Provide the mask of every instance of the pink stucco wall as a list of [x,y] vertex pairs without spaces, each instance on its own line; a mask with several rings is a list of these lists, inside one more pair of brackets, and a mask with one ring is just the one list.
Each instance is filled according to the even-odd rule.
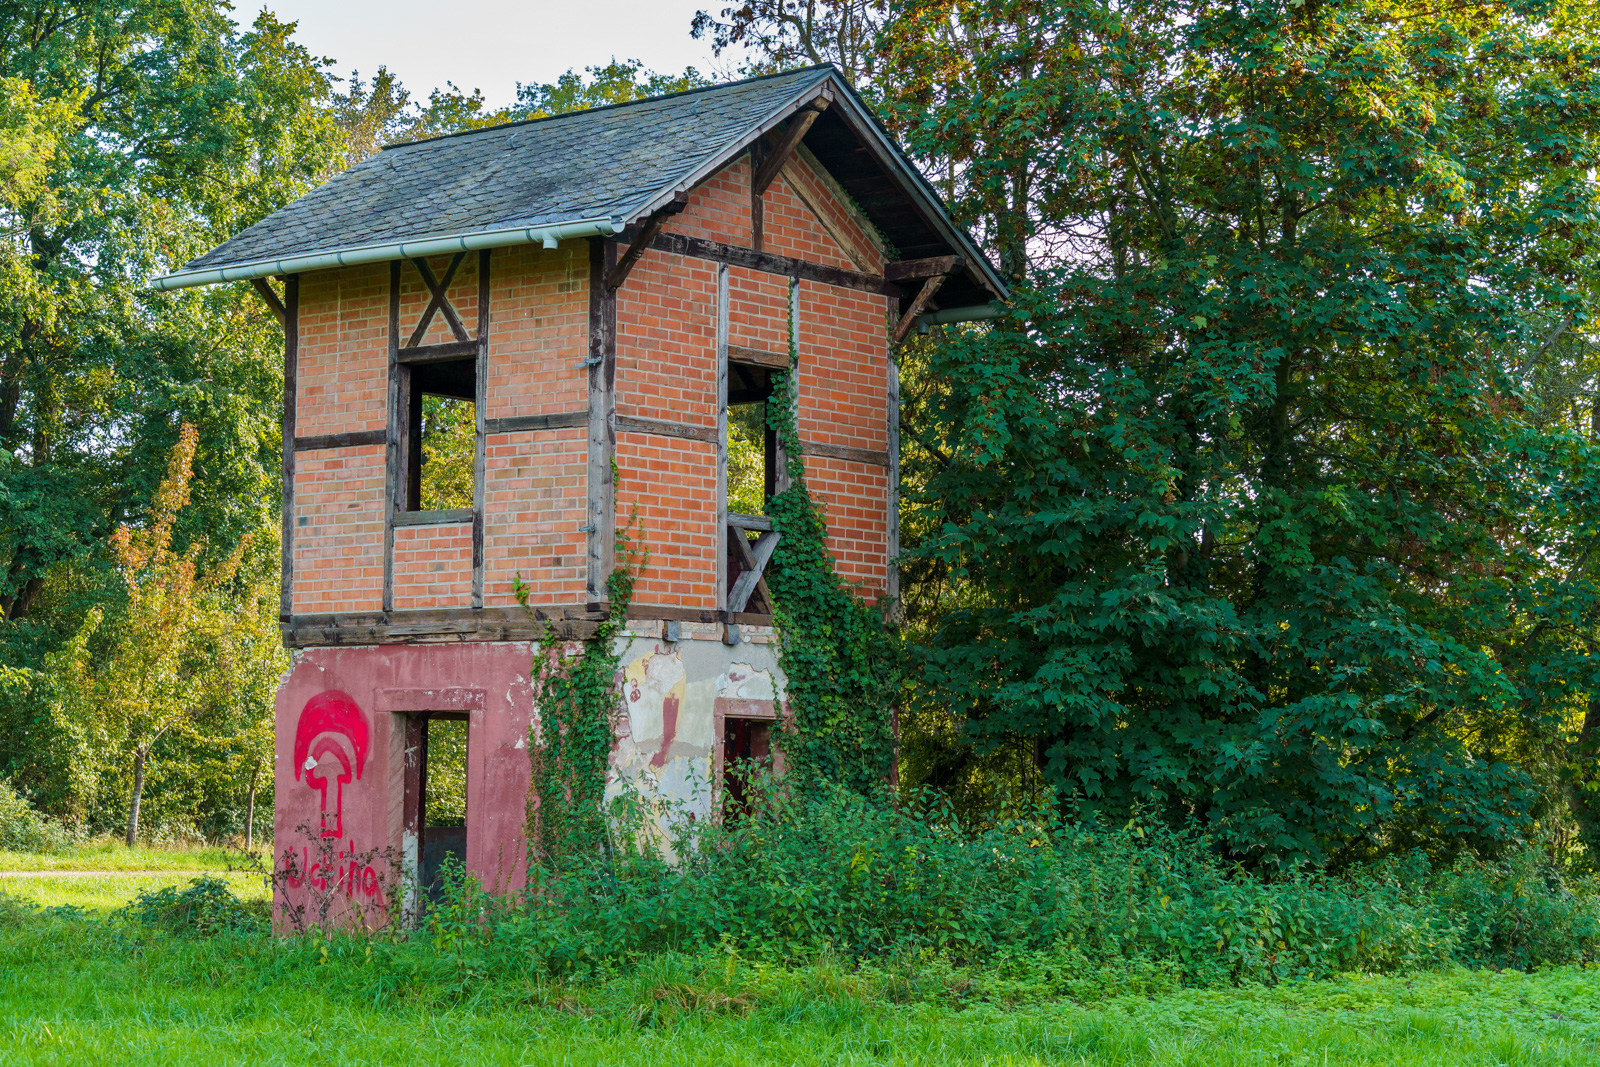
[[[315,648],[298,653],[276,699],[275,857],[280,872],[296,853],[315,864],[319,847],[340,855],[335,872],[309,872],[336,885],[341,877],[356,883],[349,896],[372,912],[376,894],[363,901],[362,866],[347,871],[344,858],[377,853],[396,858],[404,848],[405,712],[458,711],[469,715],[466,866],[490,889],[520,889],[526,875],[525,826],[529,771],[527,739],[534,712],[529,676],[532,646],[525,642]],[[280,904],[307,892],[302,885],[279,884]]]

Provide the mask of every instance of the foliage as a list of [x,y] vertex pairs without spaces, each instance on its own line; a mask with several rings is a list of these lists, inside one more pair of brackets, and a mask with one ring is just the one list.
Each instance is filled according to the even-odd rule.
[[748,74],[768,73],[806,65],[835,64],[853,85],[872,79],[878,58],[879,39],[890,5],[883,0],[746,0],[741,5],[722,8],[719,21],[706,10],[697,11],[689,28],[694,39],[710,39],[715,56],[734,49],[756,54],[744,64]]
[[425,510],[473,507],[475,426],[474,405],[470,402],[426,394],[422,399],[422,427],[421,508]]
[[0,984],[0,1010],[8,1021],[7,1061],[24,1064],[78,1061],[187,1066],[303,1060],[319,1047],[333,1061],[608,1064],[766,1062],[803,1064],[885,1060],[929,1067],[1013,1062],[1068,1063],[1100,1067],[1179,1061],[1190,1067],[1267,1063],[1426,1065],[1482,1063],[1575,1067],[1592,1063],[1600,1043],[1593,1020],[1600,1005],[1592,968],[1568,967],[1529,973],[1452,970],[1213,990],[1181,990],[1123,968],[1121,985],[1065,987],[1024,959],[978,971],[913,954],[878,966],[853,967],[827,955],[805,964],[778,965],[725,950],[647,956],[586,983],[481,973],[477,957],[438,952],[425,938],[406,941],[356,934],[326,938],[176,937],[145,927],[8,907],[0,895],[0,952],[11,980]]
[[75,843],[74,836],[56,820],[35,810],[26,798],[17,792],[9,780],[0,777],[0,850],[51,853],[63,850]]
[[[566,641],[547,623],[547,636],[536,646],[533,654],[534,704],[539,719],[529,730],[530,779],[526,825],[531,869],[574,856],[593,856],[609,846],[604,796],[619,699],[621,641],[637,575],[648,563],[648,550],[636,557],[627,525],[617,529],[616,564],[607,579],[609,610],[588,639],[580,642]],[[528,611],[528,591],[518,574],[514,584],[516,599]]]
[[772,395],[765,405],[767,421],[784,453],[788,483],[767,502],[766,512],[780,536],[766,578],[774,599],[774,619],[780,635],[779,651],[790,718],[784,725],[782,748],[798,788],[807,789],[835,782],[860,791],[874,791],[890,777],[894,757],[891,703],[899,679],[897,648],[879,611],[841,583],[828,550],[825,517],[808,492],[800,443],[795,399],[799,357],[792,303],[788,326],[790,370],[772,375]]
[[729,408],[727,467],[727,506],[729,511],[738,514],[760,515],[765,513],[766,501],[764,440],[766,424],[765,404],[753,404]]
[[1585,332],[1595,234],[1599,42],[1585,6],[1550,2],[1411,11],[1389,1],[1279,5],[908,0],[885,36],[890,119],[933,170],[948,170],[958,209],[986,234],[1019,285],[1013,314],[990,327],[955,327],[924,349],[912,389],[911,555],[938,595],[918,620],[920,675],[908,722],[931,722],[956,742],[940,773],[1009,749],[1077,811],[1123,820],[1142,809],[1176,826],[1198,817],[1229,855],[1271,865],[1350,862],[1414,847],[1491,855],[1531,836],[1538,818],[1559,824],[1562,754],[1596,680],[1590,643],[1600,599],[1593,545],[1600,452],[1538,389],[1534,368],[1564,359],[1549,322]]
[[175,936],[213,936],[223,932],[246,933],[263,933],[266,928],[265,908],[249,906],[240,900],[224,880],[213,876],[204,875],[191,879],[187,887],[168,886],[152,891],[140,891],[133,901],[117,913],[118,918]]
[[687,67],[682,75],[661,74],[647,70],[639,59],[618,61],[614,57],[607,65],[585,67],[586,78],[570,69],[553,83],[517,83],[517,102],[511,112],[514,118],[534,118],[611,105],[708,86],[710,82],[693,67]]
[[721,949],[775,961],[803,959],[828,951],[849,962],[935,956],[957,965],[988,969],[1013,959],[1019,971],[1084,989],[1120,974],[1171,984],[1225,985],[1435,967],[1451,962],[1525,967],[1600,960],[1600,886],[1570,882],[1529,854],[1502,868],[1465,861],[1435,875],[1419,854],[1338,876],[1299,873],[1273,879],[1255,877],[1218,859],[1213,842],[1153,825],[1117,830],[1062,824],[1048,808],[1006,812],[985,828],[963,827],[947,804],[927,795],[896,804],[840,788],[802,793],[752,781],[762,798],[749,816],[680,825],[670,861],[646,848],[570,856],[533,872],[525,902],[486,925],[484,902],[471,907],[476,934],[455,929],[454,951],[475,940],[481,966],[493,972],[594,975],[643,954]]

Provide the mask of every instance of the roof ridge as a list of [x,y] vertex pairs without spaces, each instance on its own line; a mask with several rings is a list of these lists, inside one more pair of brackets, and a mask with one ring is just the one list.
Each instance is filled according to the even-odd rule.
[[605,111],[621,109],[691,95],[727,89],[763,81],[823,71],[837,72],[837,67],[830,62],[817,65],[673,92],[639,99],[556,114],[510,121],[473,129],[456,131],[431,137],[382,145],[381,152],[445,140],[465,137],[538,123],[549,122]]

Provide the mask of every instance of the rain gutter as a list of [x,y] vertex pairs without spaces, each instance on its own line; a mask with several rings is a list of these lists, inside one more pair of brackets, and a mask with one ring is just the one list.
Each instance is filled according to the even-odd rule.
[[608,236],[622,232],[625,224],[621,216],[571,221],[548,226],[490,230],[426,239],[361,246],[342,250],[263,260],[213,269],[182,271],[154,279],[151,284],[155,289],[164,291],[224,282],[293,274],[342,266],[349,266],[472,250],[539,243],[548,249],[556,248],[560,240],[579,237]]

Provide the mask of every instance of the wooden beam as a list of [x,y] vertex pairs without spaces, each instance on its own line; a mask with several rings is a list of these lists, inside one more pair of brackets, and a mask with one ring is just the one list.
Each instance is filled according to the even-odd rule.
[[888,452],[816,442],[801,442],[801,455],[815,455],[880,467],[890,467],[890,457]]
[[730,363],[746,366],[755,366],[770,369],[789,370],[790,360],[787,353],[770,352],[752,348],[729,345],[728,350]]
[[715,407],[716,427],[715,450],[715,579],[716,607],[721,611],[727,609],[728,585],[727,465],[728,455],[728,396],[730,313],[729,272],[727,264],[720,264],[717,270],[715,316]]
[[[791,278],[795,277],[859,291],[892,295],[899,295],[899,287],[876,275],[816,264],[802,260],[680,234],[661,232],[650,242],[653,249],[673,254],[712,261]],[[621,238],[628,239],[626,231]]]
[[613,466],[615,455],[615,393],[616,293],[604,283],[617,258],[617,241],[613,238],[590,237],[589,316],[588,397],[586,491],[587,501],[586,514],[587,602],[598,607],[608,602],[608,580],[614,566],[615,546],[615,507]]
[[936,275],[949,275],[958,273],[965,269],[966,261],[964,257],[956,255],[942,256],[911,260],[892,261],[885,264],[884,269],[885,280],[896,281],[927,278]]
[[945,281],[945,275],[935,275],[927,279],[908,310],[903,314],[892,332],[891,341],[892,345],[900,345],[914,326],[917,318]]
[[418,325],[404,347],[415,348],[420,344],[428,329],[436,312],[443,314],[457,342],[468,343],[472,341],[453,306],[448,299],[447,292],[461,263],[465,256],[465,252],[458,252],[452,258],[442,281],[437,281],[425,259],[418,257],[411,260],[432,296]]
[[421,511],[407,511],[397,514],[394,519],[394,526],[423,526],[449,524],[458,524],[472,522],[474,518],[474,508],[456,508]]
[[764,193],[817,118],[829,105],[826,99],[818,97],[792,116],[784,133],[778,143],[766,156],[753,176],[752,187],[754,195],[759,197]]
[[472,589],[472,607],[479,610],[484,606],[485,548],[487,400],[488,396],[491,283],[490,274],[491,250],[483,249],[479,251],[474,416],[474,459],[472,552],[473,560]]
[[736,513],[729,513],[726,520],[729,526],[741,530],[771,531],[773,527],[771,519],[766,516],[747,515]]
[[295,452],[315,451],[349,447],[380,445],[387,443],[387,432],[381,429],[292,438]]
[[759,587],[770,608],[772,602],[763,577],[765,567],[770,560],[781,535],[777,532],[768,532],[760,535],[753,549],[740,533],[735,539],[747,568],[738,577],[729,596],[727,610],[731,613],[743,612],[752,595]]
[[284,325],[285,345],[283,389],[282,468],[281,563],[280,620],[287,622],[293,613],[293,597],[295,504],[295,440],[297,420],[297,382],[299,326],[299,276],[295,274],[285,278]]
[[717,443],[717,429],[713,426],[696,426],[657,419],[619,415],[616,420],[616,427],[619,432],[635,432],[682,439],[694,440],[712,444]]
[[424,345],[398,349],[397,358],[400,363],[412,365],[442,362],[475,358],[478,346],[476,340],[465,342],[449,342],[431,345]]
[[619,289],[625,282],[631,271],[668,219],[684,210],[688,204],[688,197],[684,194],[678,194],[673,201],[651,214],[618,262],[607,274],[606,285],[609,290]]
[[409,416],[408,371],[399,361],[399,317],[401,260],[392,260],[390,266],[390,300],[388,326],[387,448],[385,470],[383,567],[381,606],[385,616],[393,610],[393,587],[395,514],[399,508],[399,496],[405,492],[404,483],[407,476],[404,466],[408,453]]
[[547,414],[506,417],[487,419],[485,428],[487,433],[494,434],[585,427],[588,422],[588,411],[573,411]]
[[252,286],[266,304],[281,326],[287,327],[287,312],[284,305],[265,278],[251,278],[250,282]]
[[899,489],[899,434],[900,388],[898,368],[891,352],[887,361],[886,390],[887,465],[886,536],[886,594],[890,601],[893,621],[900,622],[904,615],[899,605],[900,587],[898,558],[900,554]]

